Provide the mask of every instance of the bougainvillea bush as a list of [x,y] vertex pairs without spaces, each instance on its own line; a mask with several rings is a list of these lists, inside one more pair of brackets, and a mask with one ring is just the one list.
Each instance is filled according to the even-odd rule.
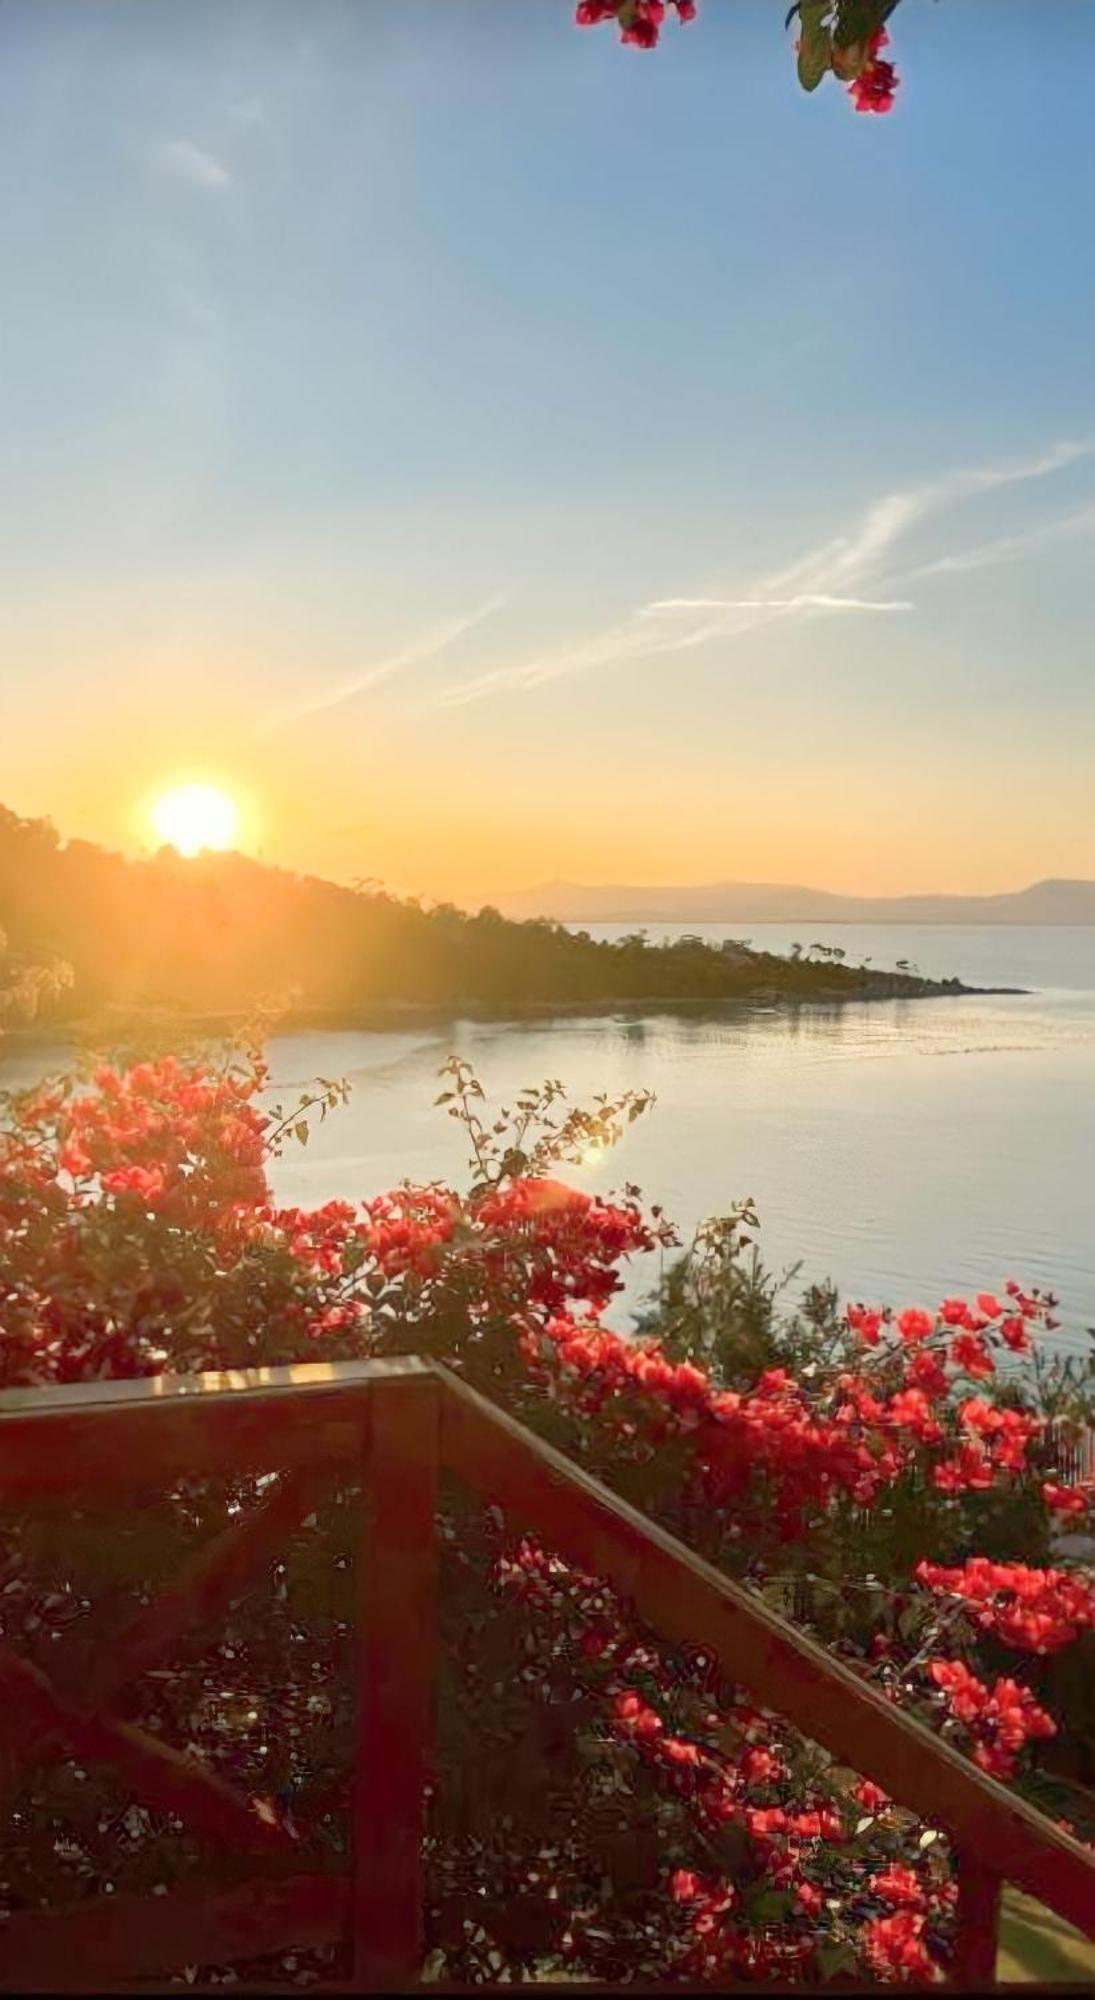
[[[471,1070],[449,1063],[438,1107],[465,1127],[472,1155],[467,1187],[403,1186],[360,1202],[287,1209],[271,1193],[270,1160],[340,1104],[343,1086],[323,1082],[290,1111],[273,1110],[261,1059],[168,1058],[47,1084],[12,1102],[0,1147],[0,1378],[7,1385],[405,1352],[437,1356],[787,1614],[996,1775],[1089,1835],[1083,1801],[1095,1740],[1078,1695],[1095,1625],[1095,1579],[1056,1546],[1089,1526],[1092,1497],[1058,1460],[1089,1411],[1080,1371],[1052,1359],[1055,1301],[1010,1279],[996,1292],[893,1312],[814,1288],[793,1311],[759,1264],[750,1206],[706,1226],[682,1256],[667,1220],[630,1186],[612,1200],[585,1194],[559,1177],[648,1108],[640,1095],[575,1110],[553,1081],[493,1114]],[[605,1978],[934,1978],[946,1964],[956,1893],[945,1839],[722,1680],[703,1653],[669,1648],[602,1584],[455,1490],[444,1495],[441,1689],[427,1838],[430,1968],[463,1981],[559,1970]],[[251,1791],[285,1824],[343,1854],[353,1749],[354,1494],[343,1492],[315,1513],[215,1635],[203,1634],[133,1688],[131,1716]],[[0,1613],[9,1643],[62,1680],[168,1577],[188,1549],[258,1503],[263,1480],[186,1481],[105,1532],[81,1498],[5,1523]],[[175,1882],[200,1861],[184,1829],[69,1763],[23,1779],[0,1894],[13,1906]],[[637,1334],[612,1323],[627,1260],[660,1250],[663,1277]],[[315,1977],[318,1962],[294,1955],[285,1976]]]

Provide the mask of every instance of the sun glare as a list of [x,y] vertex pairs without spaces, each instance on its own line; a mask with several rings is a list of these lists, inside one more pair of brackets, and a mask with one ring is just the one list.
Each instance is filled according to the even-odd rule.
[[237,842],[240,816],[236,804],[227,794],[215,787],[204,784],[190,784],[169,790],[158,798],[152,808],[152,823],[161,841],[175,847],[182,856],[192,857],[205,850],[226,851]]

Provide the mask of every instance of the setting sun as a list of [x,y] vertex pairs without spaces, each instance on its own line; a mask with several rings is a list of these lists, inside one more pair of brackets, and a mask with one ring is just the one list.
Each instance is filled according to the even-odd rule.
[[204,850],[224,851],[232,847],[238,839],[240,817],[237,805],[227,794],[215,787],[204,784],[190,784],[172,789],[159,796],[152,809],[152,824],[162,841],[173,846],[184,856],[192,857]]

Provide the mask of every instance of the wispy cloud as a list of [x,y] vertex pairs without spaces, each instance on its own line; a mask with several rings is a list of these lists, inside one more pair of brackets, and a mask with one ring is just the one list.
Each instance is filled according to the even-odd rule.
[[1095,534],[1095,507],[1086,507],[1074,513],[1037,526],[1028,531],[1000,538],[963,551],[943,555],[906,572],[906,581],[942,575],[966,573],[998,565],[1059,541]]
[[902,545],[956,507],[998,490],[1043,479],[1095,455],[1094,436],[1055,443],[1038,453],[955,470],[919,484],[879,495],[845,532],[799,554],[781,568],[749,582],[741,592],[660,598],[636,607],[620,621],[556,649],[439,689],[422,705],[430,709],[459,707],[501,692],[527,692],[553,681],[643,658],[687,652],[716,640],[732,641],[771,623],[792,624],[822,615],[907,614],[916,608],[912,599],[891,595],[894,586],[952,571],[972,570],[1015,557],[1061,535],[1082,532],[1095,510],[1086,510],[1063,521],[968,549],[953,550],[911,567],[900,565]]
[[629,620],[608,630],[518,663],[484,672],[466,681],[450,684],[419,705],[424,709],[461,707],[497,692],[530,690],[549,682],[602,667],[629,657],[637,657],[661,649],[651,642],[649,629]]
[[406,645],[379,662],[327,689],[265,719],[259,726],[260,733],[265,733],[337,707],[399,674],[429,662],[502,607],[507,600],[504,596],[494,596],[472,611],[432,625]]
[[859,584],[874,576],[906,537],[962,503],[1000,489],[1042,479],[1095,454],[1095,437],[1059,442],[1030,457],[1004,460],[973,468],[961,468],[920,485],[887,493],[871,504],[848,535],[829,541],[792,562],[786,569],[767,580],[769,590],[797,590],[801,594]]
[[194,186],[211,190],[224,188],[232,184],[232,175],[226,166],[211,153],[188,138],[180,138],[163,142],[154,153],[154,163],[163,171]]
[[887,613],[911,611],[914,607],[910,600],[883,600],[816,593],[801,593],[792,597],[692,598],[673,598],[653,601],[642,607],[639,615],[648,616],[685,611],[713,611],[765,610],[788,611],[812,609]]

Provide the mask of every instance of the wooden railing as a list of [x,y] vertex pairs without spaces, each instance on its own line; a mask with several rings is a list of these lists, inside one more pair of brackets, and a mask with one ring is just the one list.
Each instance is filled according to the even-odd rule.
[[[422,1961],[422,1812],[434,1700],[437,1494],[441,1468],[585,1569],[604,1577],[664,1639],[706,1649],[731,1679],[951,1838],[958,1854],[959,1901],[953,1982],[971,1988],[993,1981],[1000,1885],[1014,1882],[1087,1933],[1095,1936],[1095,1859],[1088,1850],[909,1716],[781,1617],[443,1369],[410,1359],[9,1391],[0,1404],[0,1505],[10,1508],[83,1490],[122,1496],[142,1481],[267,1472],[275,1459],[281,1472],[262,1504],[208,1545],[164,1596],[138,1614],[78,1689],[58,1685],[13,1649],[0,1645],[0,1726],[7,1804],[22,1775],[43,1760],[75,1754],[116,1767],[135,1799],[177,1814],[210,1845],[255,1852],[255,1877],[227,1891],[215,1881],[153,1897],[111,1896],[60,1910],[14,1912],[0,1928],[0,1983],[6,1988],[92,1990],[175,1971],[341,1942],[352,1947],[354,1990],[414,1989]],[[307,1849],[271,1813],[187,1756],[111,1712],[117,1697],[187,1632],[234,1602],[248,1576],[341,1475],[360,1481],[365,1512],[360,1585],[362,1633],[351,1864],[344,1876],[303,1865]]]

